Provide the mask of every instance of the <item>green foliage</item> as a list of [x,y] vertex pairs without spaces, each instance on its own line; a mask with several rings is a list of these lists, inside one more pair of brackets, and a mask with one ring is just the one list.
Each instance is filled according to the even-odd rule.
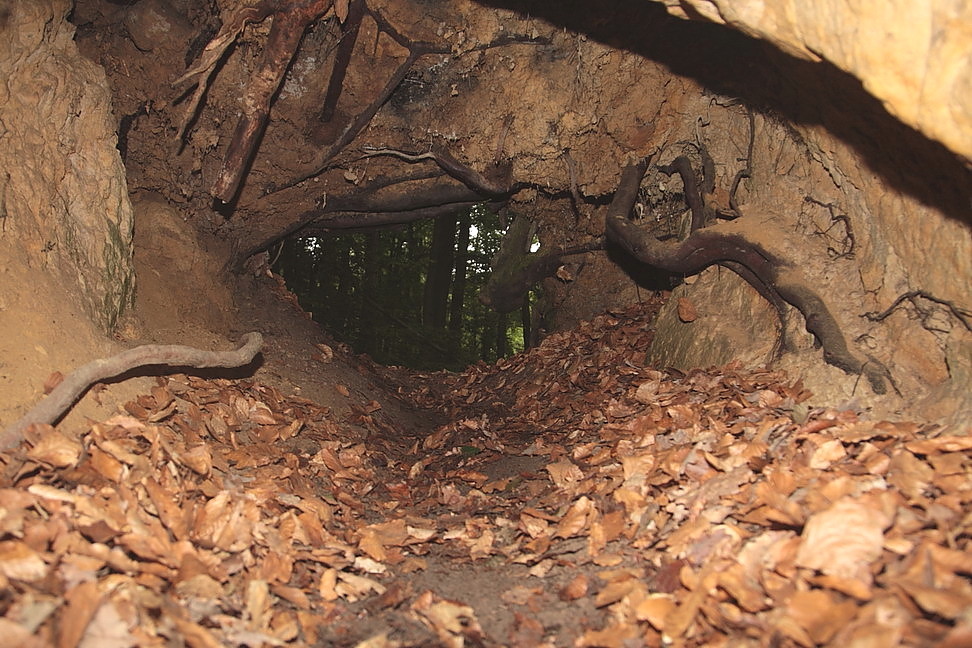
[[448,299],[455,301],[457,286],[462,287],[460,321],[445,328],[434,328],[423,324],[422,312],[424,287],[430,265],[433,222],[422,221],[393,228],[361,233],[338,233],[325,237],[292,238],[284,241],[272,269],[283,276],[303,307],[331,334],[380,363],[430,370],[441,369],[457,370],[481,360],[488,362],[523,349],[523,332],[519,317],[496,314],[481,304],[476,297],[488,278],[491,262],[503,235],[498,216],[479,204],[469,211],[470,235],[466,251],[465,282],[453,280]]

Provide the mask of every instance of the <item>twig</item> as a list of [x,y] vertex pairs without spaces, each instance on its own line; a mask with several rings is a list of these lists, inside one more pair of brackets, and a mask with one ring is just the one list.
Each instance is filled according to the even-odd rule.
[[60,384],[18,421],[6,428],[0,436],[0,449],[10,448],[22,440],[24,430],[33,423],[53,424],[65,413],[90,386],[105,379],[117,376],[136,368],[153,365],[201,368],[234,368],[249,364],[262,347],[262,337],[260,333],[252,332],[243,336],[240,347],[233,351],[212,352],[181,345],[143,345],[119,353],[111,357],[98,359],[88,363],[68,374]]

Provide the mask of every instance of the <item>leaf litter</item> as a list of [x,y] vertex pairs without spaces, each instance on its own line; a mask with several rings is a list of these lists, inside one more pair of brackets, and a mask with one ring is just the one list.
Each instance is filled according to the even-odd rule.
[[419,436],[399,430],[375,399],[354,403],[349,417],[338,421],[327,408],[252,381],[170,376],[110,418],[79,432],[34,425],[21,447],[0,455],[0,630],[10,646],[397,646],[888,646],[972,646],[972,439],[928,424],[868,420],[853,410],[809,409],[806,390],[779,372],[727,367],[684,373],[644,366],[656,303],[647,303],[551,336],[527,353],[459,373],[418,374],[395,368],[371,368],[399,386],[399,396],[441,423]]

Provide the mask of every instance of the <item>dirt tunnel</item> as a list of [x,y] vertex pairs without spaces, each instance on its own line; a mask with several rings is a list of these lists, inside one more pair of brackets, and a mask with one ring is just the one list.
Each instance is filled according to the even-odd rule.
[[37,0],[0,6],[0,327],[0,470],[0,623],[18,645],[339,645],[358,646],[965,645],[970,635],[972,348],[972,139],[967,6],[957,0],[875,8],[791,0],[772,7],[728,0],[672,2],[421,1]]

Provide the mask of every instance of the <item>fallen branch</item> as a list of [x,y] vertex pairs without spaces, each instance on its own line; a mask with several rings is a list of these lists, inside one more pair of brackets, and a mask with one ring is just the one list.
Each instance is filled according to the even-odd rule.
[[33,423],[52,424],[64,415],[86,390],[96,383],[106,379],[118,376],[130,370],[146,366],[161,365],[176,367],[209,368],[233,368],[243,366],[251,362],[262,346],[262,337],[260,333],[252,332],[243,336],[240,347],[233,351],[212,352],[181,345],[143,345],[119,353],[111,357],[98,359],[86,364],[67,375],[61,383],[19,420],[6,428],[0,436],[0,449],[10,448],[22,440],[24,430]]

